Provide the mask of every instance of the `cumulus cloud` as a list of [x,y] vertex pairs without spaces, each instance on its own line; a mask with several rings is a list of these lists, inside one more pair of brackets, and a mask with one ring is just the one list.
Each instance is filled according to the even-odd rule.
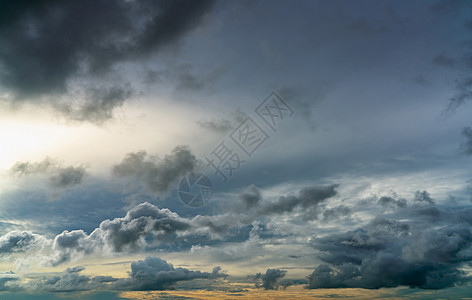
[[119,278],[111,276],[91,276],[80,274],[86,268],[79,266],[68,268],[62,272],[53,274],[28,276],[21,278],[12,272],[0,274],[0,290],[23,290],[39,292],[68,292],[81,291],[104,290],[133,290],[137,291],[152,290],[161,290],[173,288],[176,283],[183,281],[188,281],[196,279],[202,279],[213,280],[227,277],[227,274],[221,272],[221,268],[217,266],[210,272],[205,272],[183,268],[176,268],[171,264],[160,258],[156,257],[146,257],[145,259],[131,263],[131,270],[128,278]]
[[146,257],[146,259],[131,263],[131,267],[130,278],[124,279],[117,282],[113,285],[113,288],[129,290],[162,290],[171,288],[176,283],[180,281],[185,281],[197,279],[215,279],[228,276],[222,272],[220,267],[215,267],[212,272],[207,272],[195,271],[184,268],[176,268],[171,264],[160,258],[156,257]]
[[183,146],[179,146],[174,149],[170,155],[166,155],[163,160],[157,160],[156,158],[148,156],[145,151],[127,154],[121,163],[113,167],[113,174],[119,177],[134,177],[143,183],[144,186],[151,192],[159,194],[167,192],[173,183],[178,179],[188,173],[193,171],[197,163],[197,159],[187,147]]
[[0,236],[0,255],[5,255],[15,253],[25,252],[29,250],[35,246],[41,246],[46,240],[41,236],[28,231],[12,231]]
[[49,177],[49,182],[50,186],[60,189],[76,186],[81,184],[86,174],[85,167],[77,167],[71,166],[63,167],[57,162],[50,158],[46,157],[43,161],[34,163],[35,162],[17,162],[9,171],[14,175],[20,177],[34,175],[45,175]]
[[258,204],[258,203],[262,198],[262,196],[260,190],[254,185],[250,185],[246,190],[239,194],[239,198],[245,205],[248,208],[252,207]]
[[73,257],[78,257],[89,254],[93,252],[102,254],[127,251],[131,252],[146,249],[146,247],[160,243],[171,242],[173,237],[180,232],[184,232],[190,228],[190,222],[167,209],[161,209],[148,203],[143,203],[127,212],[126,216],[121,218],[116,218],[112,220],[105,220],[89,235],[82,230],[65,231],[55,237],[53,245],[53,250],[54,254],[48,259],[47,263],[57,265],[68,261]]
[[[138,60],[158,51],[161,47],[177,40],[198,24],[211,7],[212,1],[172,1],[168,0],[152,1],[116,1],[104,0],[96,1],[88,0],[79,2],[71,1],[43,0],[45,1],[24,1],[6,5],[0,14],[0,42],[3,46],[0,50],[0,79],[4,88],[11,92],[13,102],[45,98],[65,114],[76,120],[87,120],[93,122],[102,122],[112,116],[113,109],[122,105],[129,95],[126,85],[112,86],[92,84],[88,96],[83,104],[74,100],[74,86],[70,86],[74,79],[87,76],[104,77],[116,63]],[[68,95],[66,102],[58,101],[64,95]],[[192,84],[188,79],[184,82]]]
[[279,285],[281,279],[286,275],[287,271],[279,269],[269,269],[271,268],[267,269],[265,274],[259,273],[258,273],[254,276],[250,276],[254,280],[259,281],[263,281],[261,282],[256,282],[256,287],[264,288],[266,290],[274,290],[278,289]]
[[462,268],[471,262],[472,238],[472,219],[466,215],[470,209],[445,210],[437,207],[418,206],[413,208],[403,209],[389,215],[378,216],[366,225],[354,230],[343,233],[330,234],[323,237],[313,239],[313,246],[317,250],[318,256],[324,263],[315,268],[309,279],[309,288],[348,288],[353,287],[375,289],[385,287],[407,286],[416,288],[433,289],[439,289],[469,282],[471,278]]

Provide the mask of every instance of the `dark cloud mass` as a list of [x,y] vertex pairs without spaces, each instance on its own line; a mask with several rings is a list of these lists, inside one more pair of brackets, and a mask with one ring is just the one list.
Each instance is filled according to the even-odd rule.
[[136,261],[131,264],[130,278],[118,281],[114,284],[114,288],[130,290],[162,290],[171,288],[176,282],[197,279],[214,279],[227,276],[220,272],[222,268],[215,267],[212,272],[193,271],[185,268],[176,268],[164,260],[156,257],[146,257],[145,260]]
[[362,288],[375,289],[385,287],[407,286],[416,288],[431,289],[439,289],[469,282],[472,278],[462,269],[472,261],[470,253],[472,246],[472,219],[467,215],[470,209],[445,210],[437,207],[433,211],[431,207],[419,206],[415,208],[401,209],[395,214],[388,216],[378,216],[366,225],[352,231],[313,239],[314,248],[319,252],[318,256],[324,263],[315,268],[309,279],[309,288]]
[[113,167],[113,174],[119,177],[134,177],[141,181],[146,188],[151,192],[159,194],[167,192],[173,183],[182,176],[193,171],[196,166],[197,162],[196,158],[187,147],[179,146],[174,149],[170,155],[166,155],[161,161],[153,157],[149,157],[145,151],[127,154],[121,163]]
[[215,267],[212,272],[206,272],[190,270],[185,268],[176,268],[171,264],[157,257],[146,257],[145,259],[131,263],[131,271],[128,278],[117,278],[110,276],[90,276],[80,274],[86,269],[80,266],[69,268],[62,272],[45,276],[34,276],[25,281],[20,281],[18,277],[13,276],[14,273],[4,275],[0,281],[0,286],[1,290],[15,291],[13,290],[25,290],[39,292],[66,292],[100,290],[156,290],[171,289],[177,282],[198,279],[205,279],[212,280],[228,276],[221,272],[221,267]]
[[17,231],[12,231],[0,237],[0,255],[5,255],[20,252],[24,252],[28,250],[33,246],[41,243],[41,236],[34,234],[30,232],[22,231],[23,232]]
[[[30,100],[41,99],[43,95],[63,112],[74,119],[101,122],[111,117],[114,108],[120,106],[129,95],[129,90],[121,87],[92,86],[92,91],[87,93],[84,104],[73,101],[57,104],[56,97],[71,91],[70,80],[84,75],[99,76],[106,74],[115,63],[139,59],[156,51],[162,46],[174,41],[196,26],[212,4],[212,1],[177,0],[143,1],[108,0],[62,1],[47,0],[39,1],[1,1],[0,6],[0,67],[0,84],[12,92],[14,100]],[[193,84],[184,78],[185,83]]]
[[273,202],[266,203],[260,207],[259,212],[260,215],[266,215],[284,213],[290,212],[299,207],[306,210],[307,209],[314,208],[320,204],[328,198],[336,195],[336,188],[339,185],[333,184],[334,185],[322,186],[313,186],[301,189],[299,192],[298,196],[289,195],[280,197],[277,201]]
[[13,175],[21,177],[26,176],[34,175],[47,176],[49,179],[49,183],[51,187],[60,189],[67,188],[79,185],[82,183],[83,179],[86,175],[86,171],[84,167],[76,167],[72,166],[64,167],[60,164],[52,159],[47,157],[43,161],[35,163],[29,162],[18,162],[9,170]]
[[246,190],[239,194],[239,198],[245,205],[248,208],[252,207],[258,204],[258,203],[262,198],[262,196],[259,189],[254,185],[250,185]]
[[280,279],[281,279],[286,275],[287,271],[279,269],[269,269],[271,268],[267,269],[265,274],[259,273],[257,273],[254,277],[253,275],[253,279],[257,281],[262,280],[262,282],[256,282],[256,287],[260,287],[265,289],[266,290],[276,290],[279,286]]

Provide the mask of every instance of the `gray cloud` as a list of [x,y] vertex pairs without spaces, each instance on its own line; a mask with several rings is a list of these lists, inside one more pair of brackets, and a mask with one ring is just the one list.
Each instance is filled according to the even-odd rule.
[[386,196],[382,196],[378,201],[378,205],[379,204],[385,207],[394,207],[403,208],[407,206],[407,203],[405,199],[399,199],[397,200],[391,197]]
[[254,185],[250,185],[248,188],[238,195],[239,198],[245,205],[248,208],[252,207],[258,204],[258,203],[262,198],[262,196],[259,189]]
[[226,274],[221,273],[221,268],[215,267],[212,272],[207,272],[195,271],[184,268],[176,268],[171,264],[157,257],[146,257],[146,259],[131,263],[131,267],[130,278],[117,281],[112,288],[130,290],[162,290],[171,288],[176,283],[180,281],[185,281],[197,279],[214,279],[224,277],[226,277]]
[[125,217],[111,220],[104,220],[89,236],[82,230],[65,231],[55,237],[53,245],[53,254],[46,262],[55,266],[70,260],[73,256],[81,256],[89,254],[93,252],[98,253],[132,251],[142,250],[148,247],[160,243],[166,242],[171,243],[177,232],[184,232],[190,228],[190,222],[167,209],[160,209],[148,203],[143,203],[128,211]]
[[14,253],[25,252],[32,248],[33,246],[43,244],[44,240],[41,236],[27,231],[11,231],[4,235],[0,236],[0,255],[5,255]]
[[323,216],[324,220],[330,220],[337,219],[343,216],[348,216],[351,211],[352,210],[348,207],[344,205],[340,205],[332,208],[326,209],[323,212]]
[[461,133],[462,135],[466,140],[462,143],[460,147],[463,153],[467,155],[472,155],[472,128],[468,127],[464,127],[466,128],[463,128]]
[[210,120],[200,120],[196,122],[200,127],[219,133],[226,133],[244,121],[247,116],[244,112],[238,110],[232,113],[228,119]]
[[430,194],[426,191],[416,191],[414,195],[414,201],[417,202],[426,202],[426,203],[434,205],[435,204],[434,200],[430,197]]
[[[108,73],[113,65],[119,62],[134,60],[144,57],[158,50],[163,46],[175,41],[198,24],[211,6],[212,1],[116,1],[104,0],[96,1],[88,0],[79,2],[73,1],[63,1],[45,0],[43,1],[25,1],[7,5],[2,9],[0,27],[0,64],[2,68],[0,79],[3,86],[13,92],[14,96],[13,100],[35,100],[45,96],[55,104],[57,97],[70,92],[70,81],[76,77],[85,76],[101,76]],[[59,105],[59,110],[76,120],[86,120],[94,122],[102,122],[110,117],[114,108],[120,106],[128,96],[121,86],[109,89],[91,90],[92,100],[76,108],[77,104],[73,101]]]
[[12,174],[20,177],[38,174],[48,176],[50,186],[61,189],[76,186],[81,184],[86,174],[85,167],[75,167],[73,166],[63,167],[57,162],[47,157],[43,161],[35,163],[29,162],[18,162],[9,170]]
[[[131,250],[142,248],[148,243],[153,243],[149,239],[152,236],[156,241],[170,239],[173,234],[180,231],[184,231],[190,228],[188,221],[180,217],[176,214],[167,209],[160,209],[148,203],[143,203],[134,208],[129,211],[124,218],[117,218],[113,220],[106,220],[101,223],[99,228],[90,235],[93,237],[100,237],[106,245],[114,251],[122,251],[126,249]],[[144,238],[148,238],[146,243]]]
[[419,206],[414,208],[402,209],[388,216],[378,216],[366,225],[352,231],[313,239],[314,247],[318,252],[318,256],[324,263],[318,266],[309,278],[309,288],[348,288],[352,287],[373,289],[385,287],[405,286],[428,289],[440,289],[471,281],[469,275],[461,269],[470,262],[472,257],[468,254],[472,246],[471,218],[466,215],[469,209],[445,210],[435,207],[437,213],[431,214],[431,207]]
[[214,280],[220,278],[225,278],[227,275],[221,272],[221,267],[215,267],[212,272],[208,272],[196,271],[184,268],[176,268],[171,264],[157,257],[146,257],[145,259],[131,263],[131,270],[128,278],[118,278],[110,276],[90,276],[81,274],[84,268],[80,266],[69,268],[62,272],[51,275],[41,275],[27,276],[23,280],[12,272],[0,274],[0,290],[15,291],[22,290],[40,292],[72,292],[77,291],[108,290],[156,290],[171,289],[177,283],[181,281],[188,281],[196,279],[203,279]]
[[85,174],[85,169],[82,167],[74,167],[70,166],[63,168],[59,169],[56,174],[50,177],[50,183],[53,187],[58,188],[65,188],[75,186],[81,184],[82,181]]
[[197,163],[196,158],[187,147],[179,146],[174,149],[170,155],[166,155],[163,160],[157,160],[147,155],[145,151],[127,154],[121,163],[113,167],[113,174],[119,177],[134,177],[141,181],[146,188],[151,192],[159,194],[167,192],[173,183],[182,176],[193,171]]
[[322,186],[313,186],[305,188],[300,190],[298,196],[292,196],[292,195],[280,197],[277,201],[262,204],[258,209],[258,213],[262,215],[279,214],[293,211],[296,208],[300,207],[304,209],[312,208],[317,206],[327,199],[333,196],[337,193],[335,189],[339,185],[333,184],[334,185]]
[[79,91],[73,95],[76,101],[72,102],[65,100],[52,104],[55,108],[69,119],[73,121],[80,121],[78,122],[88,121],[97,124],[101,124],[113,117],[113,113],[115,109],[122,106],[126,100],[132,96],[133,92],[129,84],[124,85],[98,86],[100,87],[88,86],[84,87],[84,91]]
[[254,281],[255,280],[258,281],[262,280],[262,283],[258,282],[256,282],[256,287],[260,287],[265,289],[266,290],[274,290],[278,289],[279,285],[281,279],[286,275],[287,271],[279,269],[269,269],[271,268],[267,269],[265,274],[259,273],[252,277]]
[[88,291],[98,289],[107,289],[109,283],[119,280],[109,276],[90,277],[79,273],[85,269],[82,267],[67,268],[64,272],[57,275],[51,276],[42,276],[37,278],[33,278],[22,284],[19,286],[29,290],[45,292],[63,292],[84,291]]

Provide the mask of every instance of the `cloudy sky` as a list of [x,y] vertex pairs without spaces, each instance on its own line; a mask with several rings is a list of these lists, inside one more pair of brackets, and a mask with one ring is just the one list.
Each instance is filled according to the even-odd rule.
[[357,298],[466,298],[472,290],[472,1],[317,1],[71,0],[0,1],[0,297],[8,299],[164,299]]

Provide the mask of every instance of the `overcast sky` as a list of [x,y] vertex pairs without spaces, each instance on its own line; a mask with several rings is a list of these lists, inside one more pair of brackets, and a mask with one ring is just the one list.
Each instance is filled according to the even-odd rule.
[[23,0],[0,2],[0,297],[54,299],[67,295],[83,299],[143,299],[148,296],[163,297],[257,298],[332,297],[376,298],[415,297],[461,298],[470,295],[472,246],[472,1],[253,1]]

